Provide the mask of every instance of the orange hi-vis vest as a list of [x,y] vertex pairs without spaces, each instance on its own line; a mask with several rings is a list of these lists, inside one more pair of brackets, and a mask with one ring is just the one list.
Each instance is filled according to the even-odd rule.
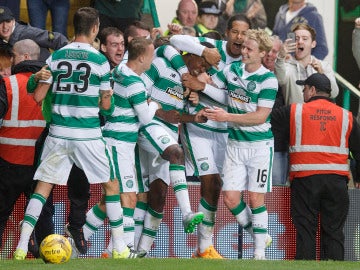
[[10,163],[21,165],[32,165],[34,161],[35,143],[43,130],[46,124],[41,111],[41,107],[35,102],[32,96],[27,93],[26,85],[29,78],[32,73],[20,73],[4,79],[6,88],[9,108],[3,120],[2,125],[0,128],[0,157]]
[[353,117],[350,112],[340,107],[325,99],[319,99],[303,104],[292,104],[290,118],[290,140],[289,144],[290,174],[290,179],[318,174],[335,174],[349,176],[349,172],[348,157],[349,153],[348,140],[352,129]]

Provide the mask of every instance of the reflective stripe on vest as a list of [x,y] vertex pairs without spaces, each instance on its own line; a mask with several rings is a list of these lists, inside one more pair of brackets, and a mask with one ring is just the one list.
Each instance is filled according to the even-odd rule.
[[[295,121],[295,136],[291,137],[289,150],[291,162],[290,167],[290,172],[291,178],[299,174],[295,172],[303,172],[301,176],[322,173],[338,173],[342,175],[348,175],[349,169],[347,158],[349,151],[347,144],[349,129],[353,123],[349,123],[350,119],[348,111],[342,109],[342,116],[341,131],[338,138],[334,138],[339,140],[337,145],[301,145],[303,136],[309,136],[309,134],[303,134],[303,104],[295,104],[295,111],[294,115],[291,115],[291,121]],[[306,158],[310,159],[316,157],[318,162],[314,163],[315,162],[310,163]],[[311,136],[316,136],[317,129]],[[319,100],[314,102],[325,102],[320,100]],[[294,114],[292,110],[290,114]],[[293,116],[296,119],[292,119]],[[296,164],[292,163],[296,162]]]
[[11,119],[9,120],[5,120],[4,118],[2,125],[4,127],[45,127],[45,125],[44,120],[18,120],[20,97],[19,89],[18,84],[16,77],[17,76],[10,76],[9,78],[11,86],[12,86],[12,90],[13,96],[12,94],[11,115]]
[[199,36],[201,36],[209,32],[210,32],[214,31],[207,28],[202,24],[196,24],[194,27],[196,31],[197,31]]
[[26,88],[26,84],[30,73],[21,73],[5,78],[5,82],[9,103],[9,107],[8,111],[4,117],[2,125],[0,129],[0,157],[10,163],[22,165],[32,165],[33,163],[35,147],[35,143],[46,124],[41,112],[41,107],[36,104],[32,97],[27,95]]
[[12,138],[0,137],[0,144],[5,144],[19,146],[34,146],[36,141],[35,139],[16,139]]

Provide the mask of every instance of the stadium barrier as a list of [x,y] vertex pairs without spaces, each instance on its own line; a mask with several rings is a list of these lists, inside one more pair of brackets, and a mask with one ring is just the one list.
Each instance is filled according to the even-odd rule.
[[[273,239],[273,243],[266,251],[267,258],[274,260],[286,260],[293,259],[295,255],[295,230],[292,224],[290,214],[290,189],[286,187],[274,187],[272,192],[266,195],[266,203],[269,214],[269,232]],[[196,234],[184,234],[181,215],[173,192],[170,187],[163,220],[157,238],[149,256],[165,258],[169,257],[190,258],[196,246]],[[249,234],[241,229],[234,218],[224,205],[221,197],[219,203],[214,238],[215,246],[220,253],[227,258],[234,259],[242,258],[247,259],[251,258],[253,253],[253,243]],[[350,208],[348,217],[345,227],[345,260],[360,260],[360,190],[350,189],[349,193],[350,197]],[[0,253],[0,259],[6,259],[11,258],[19,237],[19,223],[23,218],[25,203],[23,195],[18,201],[8,222],[3,238],[3,247]],[[57,186],[54,191],[55,215],[55,233],[64,234],[64,226],[67,222],[67,214],[69,210],[66,186]],[[106,222],[90,240],[88,252],[85,257],[100,257],[110,236],[108,223]],[[189,183],[189,192],[193,209],[197,209],[200,193],[199,183]],[[92,185],[89,206],[93,205],[99,200],[101,193],[101,188],[97,185]],[[319,244],[317,250],[319,254]]]

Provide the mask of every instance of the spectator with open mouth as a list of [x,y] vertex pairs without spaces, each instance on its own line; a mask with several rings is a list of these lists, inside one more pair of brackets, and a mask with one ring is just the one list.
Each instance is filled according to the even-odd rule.
[[330,98],[336,98],[339,92],[339,89],[336,83],[334,72],[330,64],[324,60],[320,60],[312,54],[313,50],[317,45],[316,38],[316,32],[314,28],[305,23],[295,24],[291,31],[295,34],[295,42],[291,41],[291,39],[287,39],[284,43],[280,51],[275,64],[275,73],[282,89],[285,101],[285,105],[288,105],[292,103],[303,103],[302,87],[296,84],[296,80],[304,80],[312,74],[315,73],[324,73],[330,80],[332,89]]

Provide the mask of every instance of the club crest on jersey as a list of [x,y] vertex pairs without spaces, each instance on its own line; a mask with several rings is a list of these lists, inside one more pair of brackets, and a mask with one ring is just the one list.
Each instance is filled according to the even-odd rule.
[[255,90],[256,88],[256,83],[252,81],[250,81],[247,85],[247,91],[251,92]]
[[235,101],[238,102],[245,103],[249,103],[251,99],[250,97],[246,96],[245,91],[243,89],[239,88],[234,91],[230,91],[229,93],[229,97]]
[[180,86],[177,85],[172,88],[168,87],[166,90],[166,93],[171,96],[171,97],[176,99],[179,100],[183,100],[183,88]]

